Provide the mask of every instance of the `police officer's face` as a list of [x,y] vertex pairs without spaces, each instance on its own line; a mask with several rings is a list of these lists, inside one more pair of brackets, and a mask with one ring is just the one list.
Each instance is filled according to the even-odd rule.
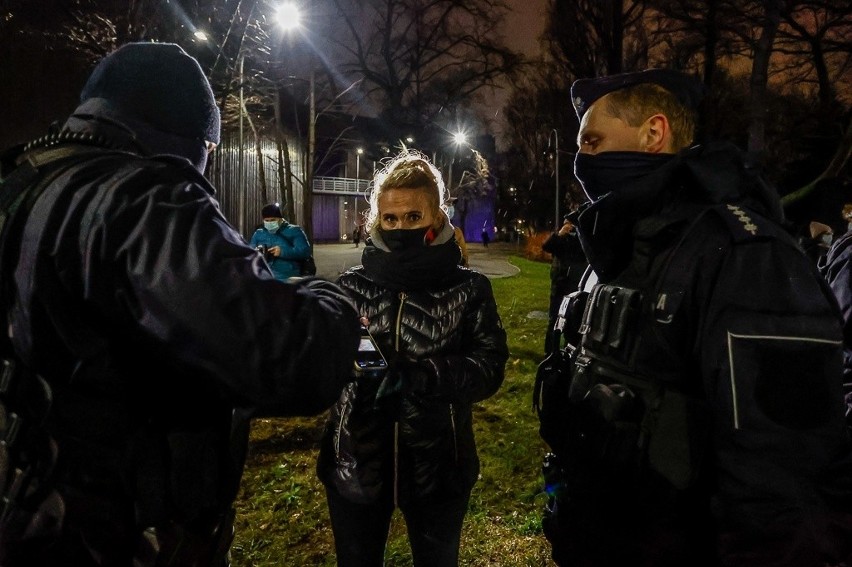
[[383,230],[408,229],[417,229],[432,226],[436,228],[437,212],[430,200],[427,188],[389,188],[382,191],[378,199],[380,225]]
[[642,142],[642,126],[632,127],[621,119],[609,114],[606,101],[608,95],[597,100],[582,117],[577,141],[580,153],[589,154],[596,154],[611,151],[645,151]]

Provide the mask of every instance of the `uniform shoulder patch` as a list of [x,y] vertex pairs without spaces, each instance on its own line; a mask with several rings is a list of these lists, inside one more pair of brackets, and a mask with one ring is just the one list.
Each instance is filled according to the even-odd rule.
[[758,238],[772,237],[778,234],[778,227],[758,213],[740,205],[728,203],[718,206],[713,209],[726,224],[735,242],[751,240]]

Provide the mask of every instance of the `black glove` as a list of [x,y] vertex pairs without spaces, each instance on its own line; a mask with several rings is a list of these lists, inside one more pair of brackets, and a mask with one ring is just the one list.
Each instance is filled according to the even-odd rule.
[[400,355],[389,362],[388,369],[376,393],[375,404],[382,407],[398,409],[401,400],[407,393],[421,389],[426,380],[426,372],[416,360],[404,355]]

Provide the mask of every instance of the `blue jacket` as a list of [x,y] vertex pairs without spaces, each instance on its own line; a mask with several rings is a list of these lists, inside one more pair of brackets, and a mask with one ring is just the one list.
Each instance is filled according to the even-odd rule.
[[297,225],[284,222],[277,231],[271,232],[263,227],[258,228],[252,236],[250,242],[251,247],[256,247],[261,244],[269,248],[279,246],[281,250],[280,257],[269,257],[267,261],[273,273],[277,279],[282,280],[292,277],[301,275],[300,260],[306,259],[311,256],[311,247],[303,230]]

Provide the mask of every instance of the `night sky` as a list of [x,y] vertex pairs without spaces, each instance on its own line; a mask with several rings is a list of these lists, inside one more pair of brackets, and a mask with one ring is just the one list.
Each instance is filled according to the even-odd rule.
[[[43,135],[53,120],[63,121],[76,105],[78,95],[90,70],[69,56],[47,51],[38,39],[5,33],[0,38],[0,149]],[[548,0],[508,0],[514,10],[509,16],[504,34],[508,47],[533,56],[538,50],[538,37],[544,25],[543,11]],[[487,113],[492,119],[492,128],[499,130],[499,114],[506,99],[506,90],[487,94],[486,99]]]

